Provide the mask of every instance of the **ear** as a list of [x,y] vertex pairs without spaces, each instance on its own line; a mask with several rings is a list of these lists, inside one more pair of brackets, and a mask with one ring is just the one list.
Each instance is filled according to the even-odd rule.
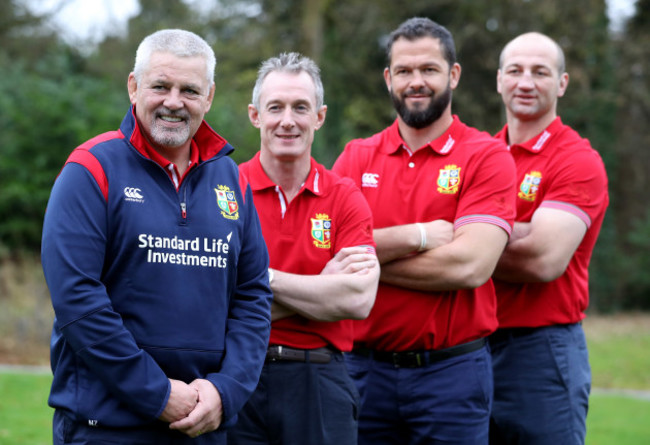
[[384,77],[386,85],[387,88],[389,92],[392,90],[391,85],[391,76],[389,67],[386,67],[384,70]]
[[248,107],[248,113],[249,119],[252,125],[256,128],[260,128],[261,125],[259,117],[259,113],[257,109],[253,104],[249,104]]
[[324,105],[318,110],[317,115],[317,121],[315,126],[315,130],[317,130],[321,128],[324,123],[326,115],[327,109],[327,107],[328,106]]
[[559,82],[558,95],[558,97],[562,97],[565,93],[569,83],[569,74],[565,72],[560,76]]
[[137,84],[134,73],[132,72],[128,75],[127,86],[130,101],[132,105],[136,105],[137,97]]
[[501,82],[501,78],[502,76],[500,68],[497,72],[497,79],[496,77],[497,85],[497,92],[501,94],[502,93]]
[[211,107],[214,97],[216,86],[217,85],[213,84],[208,93],[207,99],[207,103],[203,114],[207,114]]
[[450,69],[450,88],[453,90],[458,86],[461,75],[461,67],[459,63],[454,63]]

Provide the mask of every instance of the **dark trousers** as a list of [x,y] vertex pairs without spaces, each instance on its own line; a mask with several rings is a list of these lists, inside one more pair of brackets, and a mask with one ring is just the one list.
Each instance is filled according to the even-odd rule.
[[348,374],[341,353],[333,355],[332,362],[323,364],[305,362],[279,361],[265,364],[256,390],[239,415],[237,424],[228,431],[228,445],[274,444],[281,445],[357,445],[357,417],[358,395]]
[[359,420],[359,445],[375,445],[392,444],[396,445],[435,444],[487,444],[490,410],[492,399],[492,372],[490,355],[486,345],[478,350],[418,367],[407,368],[401,367],[360,354],[346,354],[346,363],[361,396],[361,408]]
[[586,419],[591,382],[591,376],[586,341],[581,324],[571,324],[545,327],[536,329],[528,328],[500,329],[491,336],[490,343],[492,352],[495,389],[490,435],[490,443],[496,445],[521,444],[542,445],[584,444],[586,431]]
[[53,419],[53,445],[167,445],[226,445],[226,436],[224,432],[218,430],[211,433],[205,433],[194,439],[174,430],[170,430],[165,423],[159,422],[151,426],[143,427],[117,428],[91,427],[84,423],[76,422],[70,419],[60,410],[56,410]]

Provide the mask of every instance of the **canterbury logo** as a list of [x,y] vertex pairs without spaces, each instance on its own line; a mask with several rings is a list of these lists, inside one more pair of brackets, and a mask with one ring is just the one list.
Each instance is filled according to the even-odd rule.
[[364,173],[362,176],[362,187],[374,187],[374,188],[378,187],[378,182],[379,174],[371,173]]
[[140,201],[144,199],[143,195],[141,193],[141,189],[133,187],[125,187],[124,190],[124,194],[128,200],[133,200]]

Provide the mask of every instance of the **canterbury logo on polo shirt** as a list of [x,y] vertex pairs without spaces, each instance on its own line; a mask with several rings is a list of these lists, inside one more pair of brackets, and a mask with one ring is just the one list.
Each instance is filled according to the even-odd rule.
[[378,187],[378,182],[379,174],[373,173],[364,173],[362,176],[362,187],[371,187],[375,188]]

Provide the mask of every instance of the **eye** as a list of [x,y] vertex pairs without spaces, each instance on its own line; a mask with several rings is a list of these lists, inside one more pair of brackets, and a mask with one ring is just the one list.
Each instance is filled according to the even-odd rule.
[[302,105],[297,105],[295,108],[296,111],[300,113],[305,113],[309,111],[309,107],[307,105],[301,104]]

